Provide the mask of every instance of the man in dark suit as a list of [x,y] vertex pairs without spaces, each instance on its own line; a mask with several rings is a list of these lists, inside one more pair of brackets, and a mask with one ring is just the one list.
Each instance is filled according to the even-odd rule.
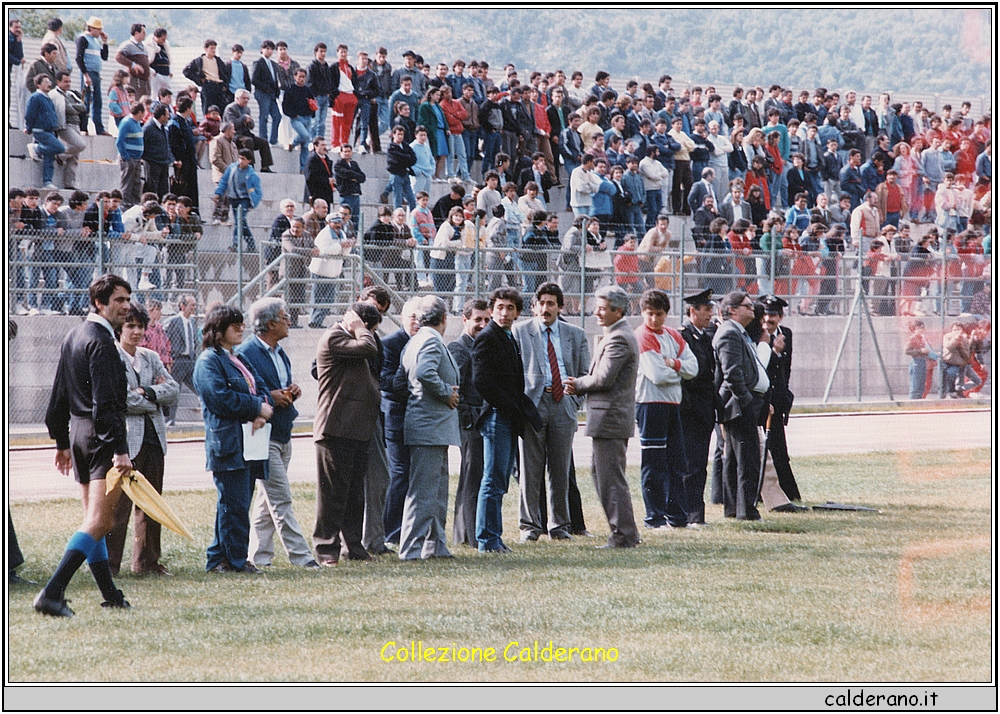
[[774,411],[771,421],[769,444],[769,450],[779,483],[786,496],[793,501],[802,500],[791,468],[787,448],[785,429],[794,398],[789,386],[793,344],[791,329],[780,324],[787,302],[779,297],[768,295],[763,298],[765,318],[765,327],[770,337],[770,341],[773,352],[768,368],[768,375],[772,385],[771,401]]
[[719,420],[723,425],[725,442],[723,492],[724,516],[743,520],[760,520],[756,505],[761,458],[758,423],[769,385],[768,377],[757,356],[755,347],[745,328],[754,320],[754,308],[752,300],[745,292],[737,290],[726,295],[722,302],[722,312],[727,317],[712,340],[716,359],[715,388],[719,398]]
[[[362,542],[368,552],[372,555],[383,555],[391,552],[385,544],[384,517],[385,501],[390,479],[384,432],[383,419],[380,408],[379,423],[369,444],[369,455],[364,482],[365,505]],[[375,307],[384,318],[391,308],[391,297],[388,290],[378,285],[372,285],[364,288],[358,299]],[[380,380],[383,366],[384,354],[382,341],[378,333],[374,332],[377,350],[375,356],[369,362],[369,367],[376,380]]]
[[476,339],[473,348],[473,383],[485,402],[485,407],[476,424],[482,433],[484,445],[484,472],[477,503],[476,536],[479,551],[501,553],[510,551],[502,539],[502,502],[517,455],[517,438],[530,424],[541,427],[537,411],[524,394],[524,371],[519,350],[510,329],[523,308],[522,296],[513,288],[498,288],[491,293],[489,302],[491,320]]
[[689,523],[705,523],[704,491],[707,479],[707,468],[711,438],[716,422],[716,394],[714,386],[715,358],[711,343],[716,331],[712,321],[713,306],[711,289],[683,299],[689,308],[680,331],[698,360],[698,375],[692,379],[682,381],[681,421],[686,443],[685,447],[688,465],[684,480],[685,492],[687,499],[685,507]]
[[379,379],[381,394],[381,408],[383,416],[389,473],[389,484],[386,496],[383,517],[385,542],[398,545],[400,537],[404,504],[409,482],[409,452],[404,442],[404,423],[408,393],[398,394],[394,391],[393,382],[400,363],[401,353],[411,337],[420,329],[415,317],[415,311],[420,299],[415,296],[405,303],[401,312],[402,327],[382,341],[383,364]]
[[288,336],[290,320],[284,300],[272,297],[259,299],[249,308],[247,320],[255,335],[236,349],[254,368],[265,383],[274,403],[274,412],[270,420],[272,426],[269,443],[269,474],[267,479],[257,481],[258,489],[252,509],[252,526],[249,542],[249,559],[257,568],[271,566],[274,554],[274,535],[277,530],[292,565],[314,569],[319,568],[292,509],[292,499],[287,473],[291,457],[291,433],[293,422],[298,413],[293,403],[301,396],[302,390],[293,380],[289,357],[278,343]]
[[277,102],[280,91],[277,71],[279,66],[270,59],[276,45],[270,40],[264,40],[260,45],[261,56],[253,63],[251,77],[254,93],[258,103],[260,135],[272,145],[276,145],[278,141],[278,128],[282,116]]
[[96,279],[90,286],[91,312],[83,323],[72,330],[64,339],[45,422],[50,436],[57,442],[56,468],[66,476],[72,468],[82,488],[86,514],[81,528],[70,538],[63,557],[56,571],[34,601],[35,611],[57,617],[70,617],[74,615],[63,594],[74,574],[86,559],[105,600],[101,607],[128,608],[129,604],[113,582],[105,539],[114,524],[114,510],[121,492],[120,484],[106,494],[105,479],[108,471],[115,467],[123,476],[131,472],[126,425],[127,382],[124,365],[115,346],[114,331],[122,326],[130,308],[131,286],[117,275],[107,274]]
[[707,167],[702,170],[700,180],[693,185],[687,197],[689,209],[693,213],[703,206],[705,196],[712,196],[715,205],[719,205],[719,198],[716,196],[713,182],[715,178],[715,171]]
[[484,458],[482,437],[475,425],[482,409],[483,401],[472,381],[472,350],[476,337],[489,322],[491,317],[487,301],[480,299],[467,300],[463,309],[463,330],[461,335],[447,346],[459,368],[460,380],[458,412],[461,432],[461,471],[455,499],[453,542],[477,548],[475,523],[479,489],[482,481]]
[[744,200],[744,192],[742,180],[735,180],[730,182],[730,194],[725,197],[721,202],[717,204],[718,215],[726,220],[728,226],[732,226],[736,220],[743,219],[752,223],[752,216],[750,204]]
[[605,332],[586,376],[565,379],[567,394],[588,394],[586,433],[593,439],[592,476],[611,530],[607,543],[599,548],[629,548],[640,544],[628,485],[625,475],[627,443],[635,431],[635,387],[638,370],[639,348],[635,335],[624,318],[629,302],[628,294],[619,286],[604,286],[595,293],[595,316]]
[[324,138],[318,136],[314,141],[314,152],[310,155],[306,165],[305,178],[307,201],[311,205],[316,198],[321,198],[329,205],[333,205],[333,193],[335,185],[334,170],[334,160],[327,154],[328,147]]
[[[520,528],[522,541],[536,541],[541,534],[547,533],[551,539],[569,539],[571,528],[568,495],[570,465],[574,435],[577,430],[578,399],[565,393],[563,382],[566,377],[578,377],[586,374],[590,359],[586,336],[583,330],[558,319],[564,303],[563,291],[554,283],[543,283],[536,291],[533,304],[534,319],[518,323],[512,330],[521,352],[525,378],[525,394],[529,401],[537,405],[543,426],[539,433],[527,429],[523,435],[524,461],[520,482]],[[541,506],[547,497],[546,517],[543,521]],[[545,476],[547,469],[549,478],[547,490]]]
[[[191,392],[196,393],[193,382],[194,361],[200,352],[201,341],[199,338],[196,314],[197,308],[197,300],[192,294],[181,295],[178,301],[178,314],[165,323],[164,330],[170,342],[172,360],[171,375],[181,388],[186,385]],[[178,400],[168,408],[167,419],[167,426],[174,426],[179,400],[179,395]]]
[[362,543],[364,504],[364,478],[368,457],[369,441],[378,425],[379,398],[377,381],[367,362],[377,354],[373,331],[381,321],[381,314],[373,305],[356,302],[341,321],[323,334],[317,347],[317,372],[319,391],[314,427],[318,476],[316,521],[313,538],[317,561],[324,566],[336,566],[342,554],[351,560],[371,560]]
[[525,192],[525,187],[528,182],[535,182],[548,207],[550,200],[549,191],[555,184],[552,175],[548,170],[544,154],[540,152],[536,152],[531,157],[532,165],[520,171],[518,178],[518,186],[521,194]]

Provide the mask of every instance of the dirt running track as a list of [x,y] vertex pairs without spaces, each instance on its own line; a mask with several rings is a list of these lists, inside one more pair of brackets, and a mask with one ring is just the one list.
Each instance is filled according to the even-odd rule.
[[[875,451],[901,451],[985,448],[991,444],[991,411],[972,411],[826,415],[805,415],[792,417],[786,432],[791,457],[827,454],[861,453]],[[79,496],[79,488],[71,477],[61,476],[53,466],[55,449],[51,448],[8,450],[7,478],[10,501],[38,500]],[[202,441],[170,443],[166,457],[165,490],[215,489],[211,474],[204,472],[204,445]],[[311,436],[294,438],[290,477],[293,482],[314,482],[316,471]],[[575,441],[574,452],[577,465],[590,466],[591,442],[580,430]],[[628,458],[629,464],[639,464],[639,439],[630,439]],[[459,450],[453,447],[450,451],[452,474],[459,470]]]

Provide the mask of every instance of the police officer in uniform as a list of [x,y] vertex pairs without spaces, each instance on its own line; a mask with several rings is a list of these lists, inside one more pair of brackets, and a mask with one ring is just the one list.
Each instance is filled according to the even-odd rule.
[[773,352],[767,371],[772,386],[771,403],[774,409],[771,424],[768,447],[780,486],[790,500],[798,502],[801,498],[790,464],[785,434],[785,429],[794,398],[789,386],[790,373],[792,358],[792,330],[780,324],[788,302],[779,297],[768,295],[763,298],[765,327],[769,333],[772,350],[779,335],[784,336],[784,347],[780,354]]
[[710,443],[716,420],[716,391],[714,385],[715,360],[712,342],[717,327],[712,320],[713,312],[712,293],[710,289],[683,299],[688,308],[680,331],[698,360],[698,375],[690,380],[681,380],[682,400],[680,406],[681,421],[685,437],[688,466],[684,479],[686,498],[685,509],[689,523],[705,523],[704,494],[707,476]]

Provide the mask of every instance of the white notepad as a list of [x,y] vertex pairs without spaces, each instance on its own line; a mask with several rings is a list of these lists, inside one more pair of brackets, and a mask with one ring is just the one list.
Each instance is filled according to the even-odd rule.
[[252,423],[242,423],[244,448],[243,451],[243,457],[245,461],[261,461],[268,460],[269,456],[269,439],[272,425],[269,421],[261,428],[253,432]]

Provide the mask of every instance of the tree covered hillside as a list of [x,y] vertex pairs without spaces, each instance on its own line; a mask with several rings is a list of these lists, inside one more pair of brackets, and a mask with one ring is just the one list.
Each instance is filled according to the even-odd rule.
[[933,92],[978,95],[991,93],[990,10],[902,8],[856,9],[608,9],[604,8],[524,10],[464,9],[406,9],[173,9],[39,9],[46,16],[57,12],[65,19],[101,15],[109,34],[119,42],[128,38],[128,23],[167,24],[174,45],[197,46],[207,37],[213,37],[224,47],[238,41],[252,54],[262,38],[285,39],[295,57],[307,57],[316,41],[348,44],[353,49],[387,46],[394,66],[404,49],[414,49],[429,61],[485,58],[495,67],[511,60],[517,67],[580,69],[589,77],[598,69],[607,69],[615,77],[654,78],[664,71],[683,81],[768,84],[774,82],[796,87],[850,87],[871,91]]

